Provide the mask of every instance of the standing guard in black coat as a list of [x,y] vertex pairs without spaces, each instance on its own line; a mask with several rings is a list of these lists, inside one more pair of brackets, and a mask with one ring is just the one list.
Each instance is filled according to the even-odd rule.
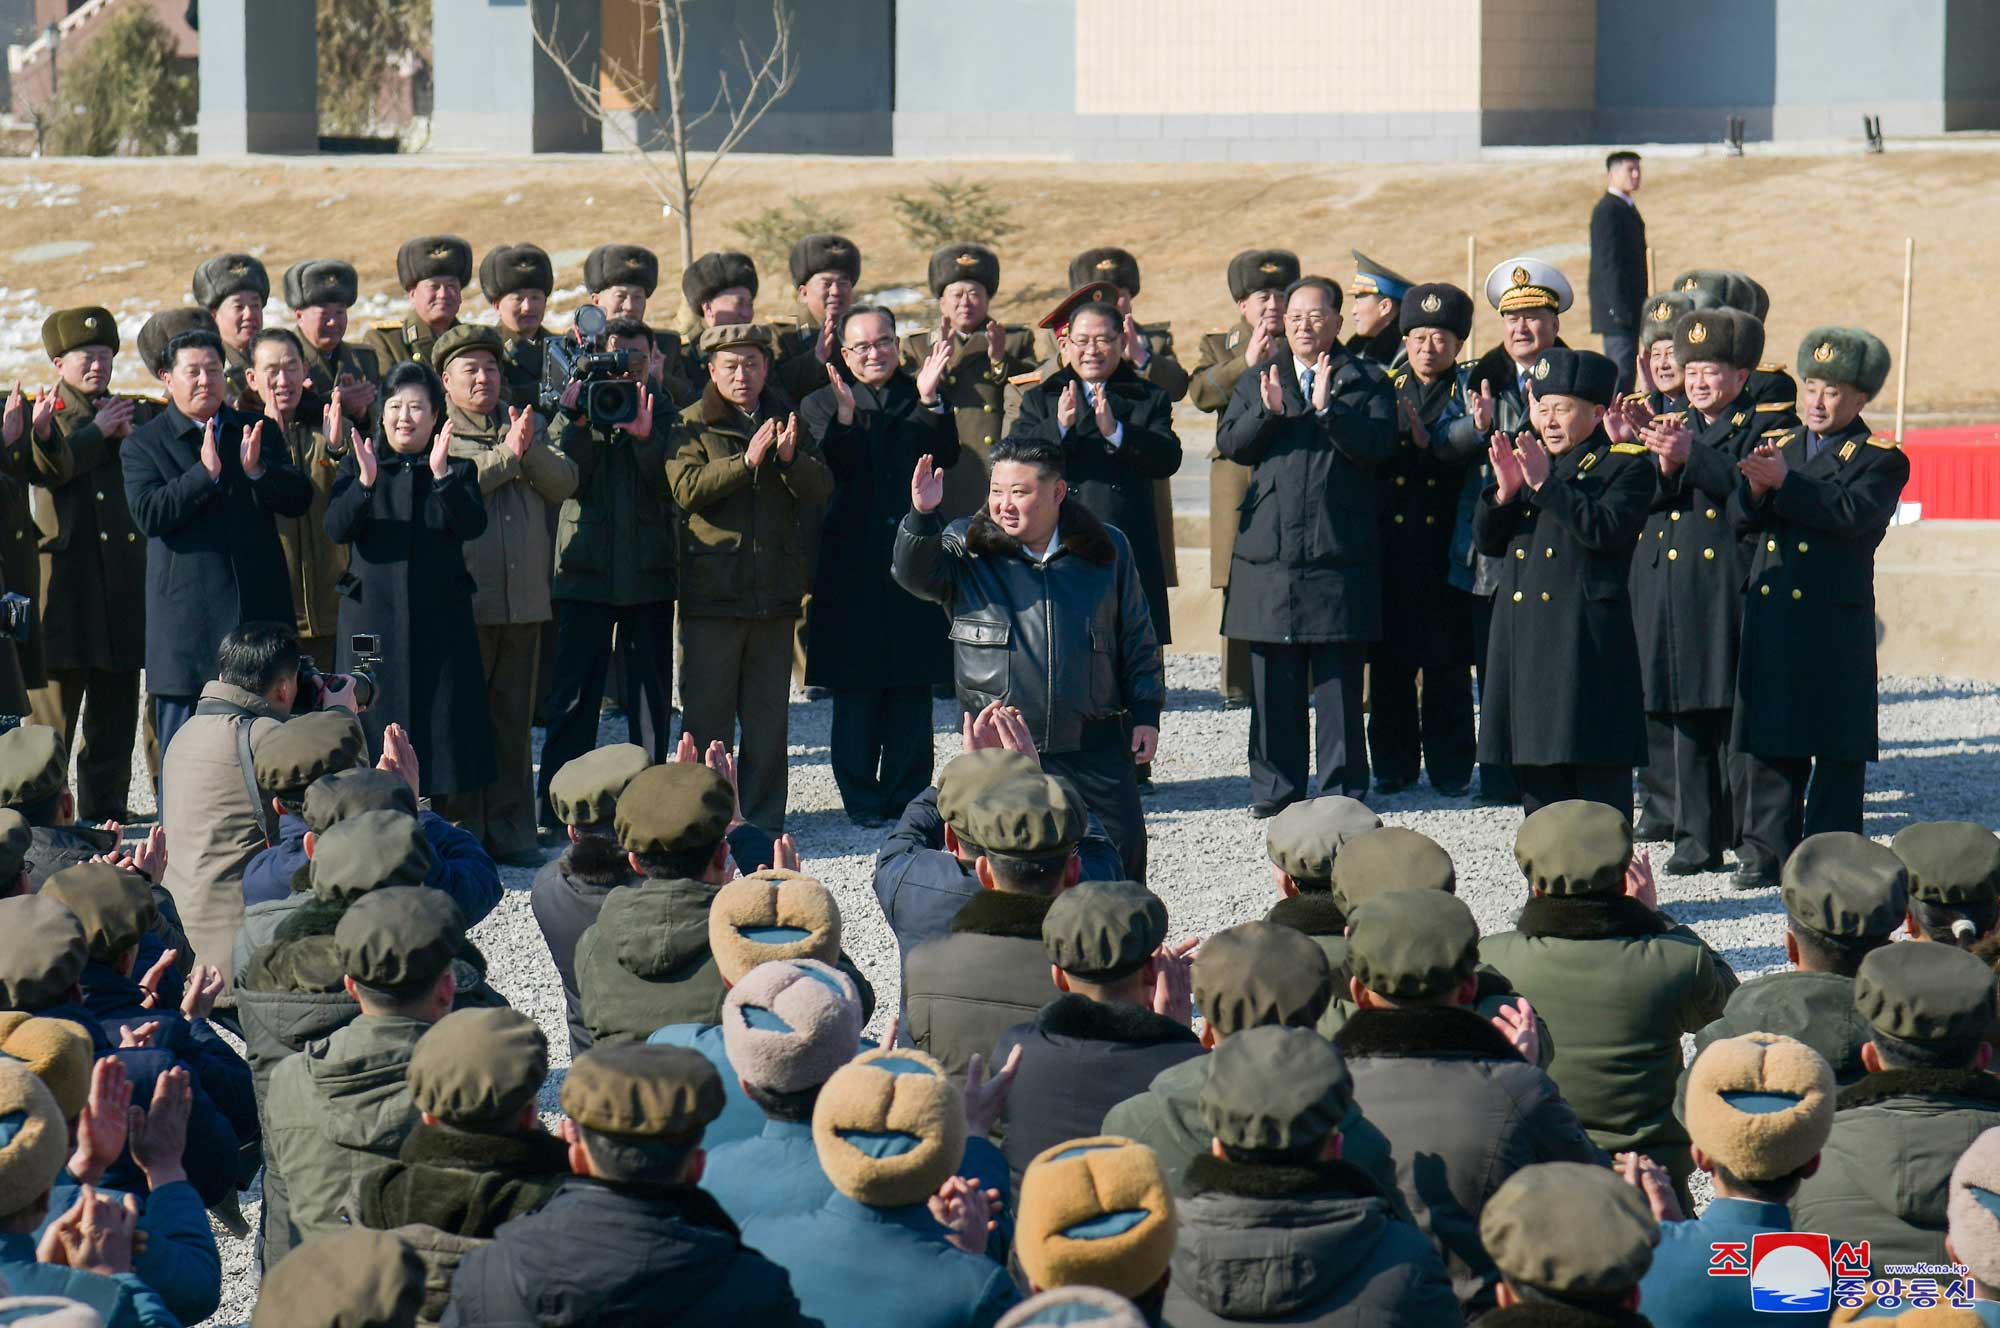
[[1878,758],[1874,559],[1910,471],[1896,440],[1873,436],[1859,413],[1886,380],[1891,356],[1881,341],[1860,328],[1822,327],[1809,332],[1800,345],[1802,425],[1768,433],[1738,465],[1742,478],[1729,499],[1728,518],[1751,538],[1732,738],[1742,756],[1743,822],[1736,887],[1776,886],[1780,867],[1802,837],[1826,831],[1861,831],[1866,762]]
[[1472,324],[1472,297],[1452,284],[1412,286],[1402,297],[1400,319],[1407,368],[1394,372],[1398,419],[1398,446],[1376,476],[1382,558],[1383,636],[1370,653],[1369,746],[1378,792],[1392,794],[1414,784],[1422,762],[1436,791],[1462,797],[1470,787],[1475,748],[1472,686],[1474,596],[1450,582],[1451,551],[1468,467],[1485,456],[1485,441],[1472,421],[1465,387],[1470,369],[1454,363]]
[[1483,763],[1512,762],[1528,815],[1552,802],[1578,799],[1605,803],[1629,818],[1632,805],[1632,768],[1644,760],[1644,734],[1628,582],[1634,548],[1656,487],[1644,444],[1633,441],[1621,413],[1610,420],[1626,441],[1607,435],[1607,409],[1614,400],[1616,368],[1601,354],[1557,348],[1543,352],[1529,373],[1535,431],[1495,437],[1488,453],[1495,481],[1482,493],[1473,532],[1481,552],[1501,560],[1482,703],[1479,755]]
[[1601,335],[1605,353],[1616,365],[1618,391],[1630,391],[1636,372],[1640,307],[1648,287],[1645,224],[1633,197],[1640,188],[1642,169],[1639,154],[1626,150],[1611,152],[1605,160],[1607,189],[1597,200],[1590,219],[1590,254],[1588,286],[1592,311],[1591,330]]
[[1723,511],[1740,478],[1736,465],[1758,441],[1766,419],[1741,397],[1750,372],[1763,354],[1764,328],[1752,315],[1730,308],[1710,308],[1681,314],[1670,337],[1688,407],[1653,419],[1640,432],[1660,474],[1657,493],[1633,563],[1631,585],[1648,731],[1648,776],[1641,781],[1661,790],[1676,846],[1664,869],[1675,876],[1717,870],[1733,837],[1728,760],[1729,715],[1734,702],[1744,559]]
[[1251,643],[1253,709],[1249,756],[1253,816],[1266,817],[1307,796],[1308,700],[1317,716],[1317,763],[1322,793],[1366,794],[1369,766],[1363,739],[1362,677],[1368,646],[1382,634],[1380,550],[1373,471],[1396,447],[1396,398],[1382,369],[1339,346],[1341,290],[1323,277],[1304,277],[1287,288],[1284,319],[1286,347],[1242,375],[1217,431],[1217,449],[1224,458],[1254,468],[1239,514],[1223,617],[1224,635]]
[[947,619],[895,583],[891,571],[897,527],[908,506],[907,477],[923,455],[947,469],[958,459],[960,445],[952,411],[940,390],[951,348],[938,341],[914,374],[901,369],[893,315],[877,306],[859,306],[841,313],[834,328],[839,364],[825,366],[829,385],[804,398],[800,411],[803,425],[833,474],[833,492],[818,533],[827,556],[817,562],[807,636],[806,683],[833,692],[831,766],[849,818],[864,826],[882,826],[929,785],[932,768],[932,689],[951,681]]

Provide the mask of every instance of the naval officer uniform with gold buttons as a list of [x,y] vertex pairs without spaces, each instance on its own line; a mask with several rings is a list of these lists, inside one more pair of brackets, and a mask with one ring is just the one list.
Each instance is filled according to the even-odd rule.
[[[1481,763],[1512,766],[1527,815],[1552,802],[1573,799],[1603,802],[1630,816],[1633,768],[1644,760],[1645,740],[1628,580],[1633,552],[1653,498],[1655,476],[1643,444],[1613,442],[1602,428],[1551,460],[1549,475],[1538,490],[1524,486],[1511,502],[1500,504],[1492,481],[1482,491],[1472,524],[1478,551],[1498,561],[1478,748]],[[1616,368],[1600,354],[1557,348],[1544,351],[1527,377],[1533,395],[1570,394],[1606,406],[1615,392]]]
[[[1861,831],[1866,762],[1878,759],[1875,556],[1910,472],[1908,460],[1893,439],[1876,436],[1859,414],[1845,427],[1818,436],[1803,425],[1773,431],[1760,441],[1776,445],[1788,468],[1781,485],[1756,498],[1746,478],[1733,491],[1726,514],[1752,541],[1743,601],[1743,622],[1733,734],[1745,783],[1738,887],[1775,885],[1784,860],[1803,837],[1825,831]],[[1878,339],[1858,329],[1831,327],[1811,330],[1802,343],[1799,364],[1807,379],[1852,384],[1871,396],[1888,376],[1889,352]]]

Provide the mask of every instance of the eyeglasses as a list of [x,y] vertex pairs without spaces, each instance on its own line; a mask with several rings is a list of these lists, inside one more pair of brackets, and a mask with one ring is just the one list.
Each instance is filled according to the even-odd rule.
[[1318,327],[1326,325],[1329,319],[1327,314],[1316,311],[1305,311],[1297,314],[1287,313],[1284,317],[1284,323],[1288,326],[1295,326]]
[[1101,349],[1108,349],[1118,344],[1121,338],[1111,335],[1086,336],[1072,333],[1069,339],[1073,345],[1081,347]]
[[843,346],[843,350],[848,353],[864,357],[872,353],[890,353],[896,349],[897,343],[893,336],[870,341]]

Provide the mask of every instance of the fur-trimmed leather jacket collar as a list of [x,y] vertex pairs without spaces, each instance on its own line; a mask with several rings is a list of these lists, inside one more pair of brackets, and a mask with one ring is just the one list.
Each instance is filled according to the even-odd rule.
[[[1100,520],[1073,498],[1064,502],[1058,517],[1057,534],[1063,550],[1099,566],[1110,566],[1116,559],[1116,548]],[[1027,557],[1021,541],[1004,533],[983,508],[971,518],[965,537],[966,547],[975,554],[986,557]]]
[[1344,911],[1331,893],[1307,892],[1281,899],[1266,915],[1266,921],[1290,927],[1310,936],[1336,936],[1344,934],[1348,922]]
[[1046,1036],[1131,1045],[1152,1045],[1179,1042],[1194,1044],[1200,1040],[1189,1026],[1134,1005],[1098,1001],[1076,993],[1065,993],[1039,1011],[1034,1024]]
[[1870,1073],[1842,1090],[1837,1099],[1838,1110],[1878,1103],[1894,1098],[1915,1097],[1935,1098],[1948,1097],[1970,1098],[1992,1108],[2000,1108],[2000,1078],[1986,1072],[1968,1069],[1899,1069]]
[[1203,1193],[1221,1193],[1243,1198],[1274,1199],[1321,1195],[1344,1198],[1386,1198],[1380,1186],[1364,1170],[1338,1159],[1303,1165],[1258,1165],[1239,1163],[1202,1152],[1191,1159],[1185,1174],[1186,1195],[1191,1198]]
[[990,889],[981,891],[967,900],[950,922],[954,934],[974,934],[1040,941],[1043,922],[1054,901],[1054,896],[1040,896]]
[[1651,1328],[1651,1320],[1637,1311],[1621,1310],[1605,1313],[1544,1301],[1532,1301],[1494,1310],[1479,1319],[1480,1328]]

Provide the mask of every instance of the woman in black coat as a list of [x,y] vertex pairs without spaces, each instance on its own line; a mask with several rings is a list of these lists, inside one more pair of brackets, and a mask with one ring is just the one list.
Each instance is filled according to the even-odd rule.
[[949,346],[934,351],[915,376],[900,369],[892,317],[879,308],[859,307],[846,312],[837,331],[842,372],[829,365],[829,386],[810,394],[800,406],[803,423],[834,475],[835,488],[825,514],[808,627],[807,683],[833,691],[831,763],[849,817],[864,826],[892,820],[929,784],[932,770],[932,688],[952,681],[946,616],[896,585],[890,571],[898,522],[909,507],[908,475],[926,453],[945,468],[958,458],[959,444],[949,406],[938,392]]
[[399,722],[408,732],[419,759],[422,792],[427,796],[475,791],[498,776],[480,650],[471,604],[473,585],[460,546],[482,534],[488,521],[471,462],[449,458],[450,425],[444,422],[444,394],[438,377],[426,366],[406,362],[395,367],[383,382],[381,418],[372,440],[351,439],[332,490],[324,521],[330,539],[350,546],[350,567],[340,580],[339,667],[354,666],[353,634],[366,632],[379,638],[381,663],[372,671],[379,691],[361,719],[376,751],[386,725]]

